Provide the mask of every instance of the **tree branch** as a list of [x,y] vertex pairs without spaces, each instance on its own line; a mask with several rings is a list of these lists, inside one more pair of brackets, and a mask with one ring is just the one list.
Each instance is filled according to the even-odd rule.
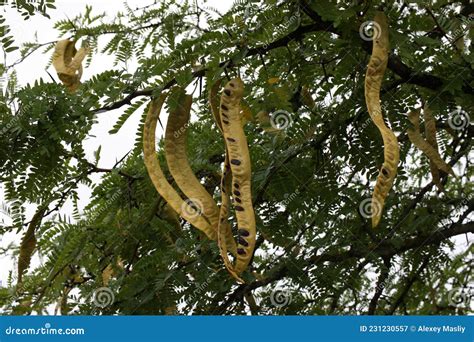
[[[396,255],[403,253],[409,250],[440,243],[452,237],[468,233],[474,233],[474,221],[463,224],[457,223],[453,224],[447,229],[437,231],[412,238],[406,238],[403,242],[392,240],[386,241],[375,248],[375,249],[368,253],[366,248],[360,249],[352,248],[348,251],[340,253],[325,253],[313,256],[306,260],[301,260],[301,265],[311,265],[320,264],[327,261],[334,262],[342,262],[351,259],[369,258],[378,256],[384,258],[391,258]],[[252,290],[259,288],[286,277],[288,273],[288,269],[285,265],[285,261],[282,261],[267,273],[271,274],[266,278],[262,280],[257,280],[251,283],[240,285],[234,292],[229,295],[228,299],[213,312],[213,314],[223,314],[228,307],[234,302],[242,299],[245,294]]]

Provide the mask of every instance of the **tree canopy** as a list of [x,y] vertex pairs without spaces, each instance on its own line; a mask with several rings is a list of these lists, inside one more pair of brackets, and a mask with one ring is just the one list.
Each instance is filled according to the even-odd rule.
[[[31,42],[20,45],[21,59],[13,65],[1,65],[8,78],[0,100],[0,178],[11,221],[0,225],[0,234],[17,233],[19,244],[0,251],[3,255],[14,251],[19,266],[0,290],[2,312],[16,314],[45,313],[55,307],[62,314],[302,314],[466,314],[472,311],[473,255],[472,140],[473,133],[474,83],[472,40],[474,5],[468,1],[314,1],[298,0],[236,1],[225,14],[203,1],[162,0],[141,7],[131,4],[111,19],[87,6],[83,14],[50,23],[58,31],[58,39],[70,39],[89,49],[84,68],[99,54],[111,56],[115,62],[81,83],[75,92],[68,91],[54,74],[51,79],[32,77],[28,85],[18,85],[14,70],[40,53],[52,54],[56,42]],[[252,172],[252,198],[256,219],[257,237],[255,253],[240,285],[226,271],[217,245],[183,219],[178,219],[155,189],[145,168],[143,154],[143,126],[151,99],[179,85],[193,95],[192,121],[187,126],[187,157],[194,173],[217,202],[221,201],[220,183],[225,151],[224,140],[210,110],[209,93],[217,80],[227,80],[239,76],[246,86],[243,101]],[[379,33],[373,21],[377,10],[388,17],[390,52],[380,94],[384,120],[397,137],[401,155],[396,178],[388,196],[377,228],[371,228],[370,198],[385,154],[381,134],[370,118],[364,95],[364,82],[374,39]],[[134,147],[110,169],[101,165],[101,151],[85,151],[84,144],[99,116],[116,115],[114,109],[121,109],[109,134],[117,134],[132,115],[141,116]],[[432,179],[429,158],[412,143],[407,133],[413,126],[407,114],[428,107],[435,120],[437,142],[442,159],[452,166],[456,177],[441,172],[438,186]],[[18,6],[25,16],[46,15],[54,6],[52,0]],[[2,18],[2,47],[5,54],[14,53],[15,37]],[[78,207],[78,187],[86,185],[93,193],[85,209]],[[157,157],[170,183],[162,139],[159,135]],[[57,214],[66,203],[75,204],[71,215]],[[33,218],[24,214],[27,205],[37,208]],[[30,265],[31,254],[41,255],[41,263]],[[102,174],[100,183],[90,179],[94,174]]]

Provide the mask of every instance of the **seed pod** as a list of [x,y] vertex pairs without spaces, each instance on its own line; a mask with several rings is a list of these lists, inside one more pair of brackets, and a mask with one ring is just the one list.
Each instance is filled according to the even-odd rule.
[[[219,213],[219,218],[217,227],[218,232],[220,227],[220,239],[218,234],[218,244],[220,244],[220,240],[221,238],[226,247],[226,250],[230,251],[234,256],[237,253],[235,240],[234,240],[231,227],[228,221],[228,217],[230,200],[231,184],[232,176],[229,164],[227,150],[226,150],[225,159],[221,182],[221,207]],[[219,88],[221,84],[221,80],[217,80],[213,85],[209,94],[209,101],[212,114],[220,131],[223,133],[219,105],[220,103],[218,95]],[[224,262],[228,261],[227,253]],[[227,183],[227,187],[223,185]],[[222,219],[224,215],[226,219]]]
[[[426,141],[439,153],[436,134],[437,133],[436,128],[436,122],[430,109],[426,104],[423,111],[425,123],[425,129]],[[440,180],[440,175],[439,170],[434,161],[430,159],[430,170],[432,177],[433,183],[437,186],[440,191],[444,191],[443,186]]]
[[374,37],[372,54],[367,69],[365,81],[365,96],[367,108],[370,116],[372,120],[379,130],[382,136],[384,145],[384,162],[380,170],[372,197],[372,226],[375,227],[379,224],[386,198],[393,184],[397,171],[399,160],[399,148],[397,139],[394,133],[385,124],[382,114],[380,102],[380,90],[388,61],[389,43],[387,17],[381,12],[377,12],[374,19],[376,24],[380,27],[380,36]]
[[188,162],[186,151],[186,136],[192,102],[192,96],[186,94],[184,89],[176,88],[176,108],[172,108],[169,115],[165,136],[165,155],[170,173],[183,193],[190,199],[197,202],[202,206],[201,210],[204,216],[209,222],[211,226],[217,230],[219,215],[219,210],[215,201],[196,177]]
[[448,174],[455,175],[450,165],[447,164],[441,157],[436,149],[425,140],[423,138],[420,133],[419,111],[413,111],[408,114],[408,118],[411,123],[413,127],[408,128],[407,133],[409,138],[411,142],[425,154],[436,166],[440,170]]
[[19,286],[22,282],[23,273],[27,270],[30,264],[31,258],[36,247],[37,240],[35,234],[35,232],[39,225],[40,225],[47,207],[43,207],[38,210],[34,215],[31,220],[21,242],[18,260],[18,280],[17,282]]
[[217,233],[215,228],[211,226],[207,220],[196,212],[188,203],[184,201],[172,186],[168,182],[164,175],[156,156],[155,143],[155,135],[156,127],[162,107],[167,95],[166,93],[162,93],[159,97],[151,102],[144,126],[144,143],[144,159],[147,170],[153,184],[159,193],[178,214],[198,229],[202,231],[212,240],[217,240]]
[[231,202],[230,195],[232,187],[232,174],[228,154],[226,153],[221,183],[221,203],[218,227],[217,233],[218,237],[218,246],[225,265],[231,275],[239,282],[244,283],[244,282],[236,271],[227,254],[229,250],[227,246],[229,245],[228,239],[230,238],[234,246],[234,251],[233,255],[237,258],[238,256],[235,241],[232,235],[231,227],[228,219],[230,211],[230,206]]
[[[237,241],[237,252],[235,265],[231,265],[227,256],[225,245],[220,238],[222,226],[221,222],[226,221],[228,213],[228,206],[224,205],[225,199],[230,195],[228,190],[223,196],[218,232],[218,241],[222,256],[227,267],[230,273],[240,281],[240,277],[235,276],[240,275],[247,267],[252,257],[255,246],[256,232],[255,217],[252,203],[251,188],[251,172],[250,157],[246,137],[242,127],[240,109],[240,102],[243,96],[244,86],[242,81],[237,78],[228,82],[225,87],[221,96],[220,109],[220,114],[225,142],[227,148],[228,162],[225,167],[229,167],[232,173],[232,181],[233,197],[235,214],[237,219],[239,235]],[[228,170],[225,169],[223,175],[224,180],[222,186],[223,193],[228,187],[229,180],[226,178]]]
[[[219,98],[218,93],[221,84],[221,80],[217,80],[212,86],[209,93],[209,101],[212,113],[216,123],[221,131],[222,132],[221,122],[219,108]],[[241,106],[242,124],[243,127],[248,122],[254,121],[252,113],[250,109],[247,105],[242,104]]]
[[57,42],[53,56],[52,63],[60,79],[67,88],[71,91],[75,91],[80,83],[80,79],[82,75],[82,63],[88,52],[86,48],[80,48],[78,52],[74,46],[74,42],[69,40],[61,40]]

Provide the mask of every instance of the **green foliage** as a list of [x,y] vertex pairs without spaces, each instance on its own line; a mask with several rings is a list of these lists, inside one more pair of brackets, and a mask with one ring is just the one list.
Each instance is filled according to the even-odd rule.
[[[5,288],[0,288],[0,305],[5,313],[44,313],[55,303],[62,314],[363,314],[465,314],[471,311],[473,249],[462,242],[456,244],[449,238],[473,231],[472,169],[469,162],[473,131],[469,122],[458,129],[451,128],[456,113],[473,113],[472,42],[463,47],[454,39],[471,29],[459,3],[437,2],[433,6],[397,1],[383,7],[390,20],[391,61],[385,77],[381,99],[385,118],[399,138],[401,161],[394,187],[388,198],[380,227],[373,231],[361,206],[371,195],[376,176],[383,160],[383,141],[367,113],[364,96],[364,81],[371,43],[360,38],[359,27],[372,18],[381,1],[236,1],[228,12],[220,13],[203,2],[166,0],[138,8],[124,4],[124,11],[111,19],[87,6],[83,14],[51,24],[61,37],[71,37],[91,47],[88,63],[98,54],[109,54],[115,62],[84,81],[76,93],[67,92],[62,85],[35,78],[27,86],[19,86],[13,71],[0,97],[0,178],[12,223],[0,225],[0,233],[23,233],[31,217],[25,214],[27,207],[48,206],[47,214],[37,232],[37,253],[44,261],[26,274],[19,288],[14,273]],[[251,266],[244,276],[251,286],[238,286],[225,270],[216,244],[170,213],[148,177],[142,158],[142,132],[150,97],[179,84],[194,95],[193,114],[187,137],[188,161],[198,177],[218,202],[224,143],[210,112],[207,89],[217,78],[242,76],[246,87],[244,99],[255,119],[258,112],[284,113],[289,127],[277,133],[267,132],[256,119],[246,124],[252,164],[252,188],[257,220],[258,247]],[[429,104],[437,120],[438,140],[443,158],[453,164],[458,177],[443,177],[446,192],[439,194],[430,182],[429,161],[408,142],[406,113],[421,106],[421,101]],[[108,133],[117,134],[136,111],[141,117],[131,152],[111,169],[101,169],[101,151],[85,151],[83,146],[99,116],[116,116]],[[42,47],[47,54],[54,45],[34,42],[21,46],[22,58],[34,58],[33,52]],[[4,51],[14,46],[14,36],[0,18]],[[82,185],[92,190],[89,203],[81,210],[78,189]],[[110,299],[104,306],[97,291],[107,289]],[[283,290],[287,300],[283,306],[276,302],[278,290]],[[316,105],[307,105],[302,96],[305,87]],[[166,173],[161,138],[158,157]],[[251,293],[259,307],[253,309],[246,298]],[[71,202],[71,216],[63,214]]]

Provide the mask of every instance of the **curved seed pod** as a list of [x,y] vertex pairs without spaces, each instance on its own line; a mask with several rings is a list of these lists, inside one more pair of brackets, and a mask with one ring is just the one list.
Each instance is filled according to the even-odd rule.
[[192,96],[186,94],[184,90],[176,88],[177,98],[176,108],[171,109],[169,116],[165,134],[165,155],[170,173],[183,193],[190,199],[198,203],[204,216],[217,231],[219,216],[219,210],[215,201],[196,177],[187,160],[186,147],[186,136],[192,102]]
[[[218,246],[225,265],[229,273],[239,282],[244,283],[244,280],[240,278],[228,256],[228,244],[229,235],[235,248],[236,248],[234,237],[232,235],[231,227],[228,219],[230,211],[230,203],[231,205],[230,193],[232,189],[232,175],[228,153],[226,153],[221,183],[221,203],[219,220],[217,233],[218,235]],[[237,253],[233,254],[237,257]]]
[[166,93],[162,93],[159,97],[151,102],[145,123],[143,136],[144,142],[144,159],[147,170],[153,184],[159,193],[177,213],[191,224],[203,232],[212,240],[216,240],[217,236],[216,230],[186,202],[182,199],[176,191],[168,182],[164,175],[156,156],[155,143],[155,135],[156,127],[160,112],[167,95]]
[[455,175],[450,165],[444,162],[436,149],[425,140],[423,138],[420,133],[419,111],[413,111],[408,114],[408,118],[411,123],[413,127],[408,128],[407,133],[409,138],[411,142],[425,154],[436,166],[440,170],[448,174]]
[[380,90],[388,61],[388,54],[389,46],[387,17],[381,12],[377,12],[374,19],[380,28],[380,36],[373,40],[373,48],[371,57],[367,69],[365,81],[365,96],[367,108],[371,119],[378,128],[382,136],[384,145],[384,162],[380,170],[372,197],[372,226],[375,227],[379,224],[386,198],[391,188],[396,175],[399,161],[399,148],[397,139],[394,133],[385,124],[382,114],[380,102]]
[[88,52],[86,48],[80,48],[78,52],[74,46],[74,42],[69,40],[61,40],[57,42],[53,56],[52,63],[60,79],[67,88],[71,91],[75,91],[80,83],[80,79],[82,75],[82,63]]
[[38,210],[34,215],[31,220],[21,242],[19,255],[18,260],[18,278],[17,283],[18,285],[22,284],[22,280],[23,274],[28,268],[30,264],[31,258],[36,247],[37,240],[35,235],[35,231],[41,223],[43,216],[46,211],[47,207],[43,207]]
[[[241,274],[247,267],[252,257],[255,246],[256,232],[256,226],[251,194],[251,172],[250,157],[246,137],[242,128],[240,110],[240,102],[242,98],[244,89],[243,82],[237,78],[228,82],[225,87],[221,96],[220,110],[220,114],[224,136],[227,148],[229,164],[232,175],[232,190],[234,203],[234,207],[238,225],[237,254],[236,261],[234,266],[229,265],[226,252],[219,238],[219,245],[221,249],[221,253],[231,274]],[[218,236],[220,236],[221,228],[221,221],[226,218],[224,204],[221,208],[221,214],[218,232]],[[225,190],[225,186],[221,188]],[[226,196],[230,195],[226,192]]]
[[[436,122],[430,108],[426,104],[423,111],[424,116],[426,141],[438,152],[438,146],[436,134],[437,133],[436,128]],[[440,179],[440,175],[439,170],[434,161],[430,159],[430,170],[432,177],[433,183],[437,186],[440,191],[444,190]]]

